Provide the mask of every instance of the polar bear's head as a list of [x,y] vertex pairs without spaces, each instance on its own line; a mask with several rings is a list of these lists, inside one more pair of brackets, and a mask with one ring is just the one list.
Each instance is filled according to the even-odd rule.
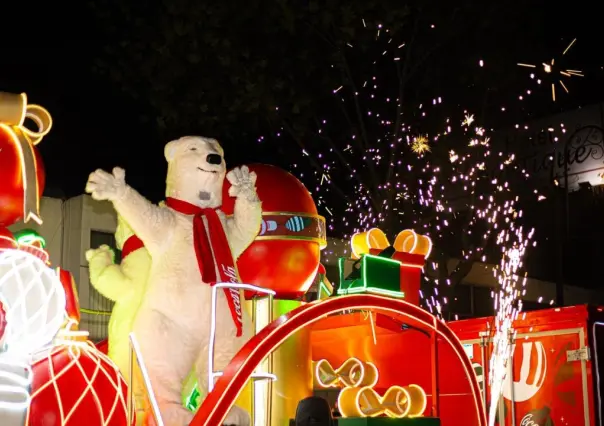
[[222,205],[222,189],[226,171],[226,167],[223,150],[219,143],[214,139],[195,136],[188,136],[168,143],[165,148],[165,156],[168,163],[168,167],[166,195],[204,208],[216,208]]
[[134,233],[133,231],[120,214],[117,217],[117,226],[115,234],[116,246],[117,249],[122,250],[125,243]]

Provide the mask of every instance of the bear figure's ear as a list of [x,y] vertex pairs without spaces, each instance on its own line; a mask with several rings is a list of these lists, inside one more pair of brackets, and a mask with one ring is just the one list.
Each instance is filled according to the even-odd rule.
[[174,158],[176,154],[177,149],[179,140],[174,140],[176,141],[172,141],[167,144],[166,145],[164,149],[164,154],[167,162],[170,163]]

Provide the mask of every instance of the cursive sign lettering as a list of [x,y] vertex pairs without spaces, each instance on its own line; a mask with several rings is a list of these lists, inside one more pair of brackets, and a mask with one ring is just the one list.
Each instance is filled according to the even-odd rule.
[[[235,309],[239,322],[241,322],[241,318],[242,314],[241,305],[240,294],[239,289],[230,288],[228,290],[232,298]],[[234,267],[229,266],[221,265],[223,271],[226,277],[228,277],[230,283],[237,283],[239,282],[238,278],[237,273]]]
[[588,173],[592,175],[604,172],[604,128],[597,125],[580,125],[569,136],[561,137],[556,141],[554,132],[545,130],[529,136],[528,140],[520,140],[515,137],[506,139],[505,143],[507,152],[513,152],[515,148],[519,150],[516,163],[519,167],[535,177],[552,181],[555,179],[560,180],[567,174],[573,178],[571,183],[575,184],[589,179]]
[[520,426],[539,426],[538,423],[534,422],[533,419],[533,414],[531,413],[527,413],[522,419],[520,423]]

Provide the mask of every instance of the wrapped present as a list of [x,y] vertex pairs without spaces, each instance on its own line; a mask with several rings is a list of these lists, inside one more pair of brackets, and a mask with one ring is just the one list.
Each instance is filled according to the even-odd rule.
[[351,294],[363,292],[382,294],[387,296],[404,298],[411,303],[419,304],[419,290],[421,275],[426,258],[429,256],[432,246],[431,240],[426,236],[420,235],[411,230],[405,230],[399,233],[392,246],[384,232],[376,228],[365,232],[356,234],[351,239],[352,259],[340,258],[340,286],[337,294]]

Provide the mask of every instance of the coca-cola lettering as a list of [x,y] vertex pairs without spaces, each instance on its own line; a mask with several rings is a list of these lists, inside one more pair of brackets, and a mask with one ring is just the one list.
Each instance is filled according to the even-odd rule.
[[546,406],[544,408],[532,410],[523,417],[520,422],[519,426],[555,426],[550,416],[551,409]]
[[[242,323],[242,315],[241,306],[240,293],[238,289],[231,288],[229,291],[232,298],[235,309],[237,316],[237,321]],[[221,267],[226,277],[228,277],[230,283],[239,283],[238,279],[237,272],[234,267],[229,266],[221,265]]]
[[234,267],[222,265],[221,266],[224,273],[230,280],[229,282],[238,282],[237,273]]
[[231,296],[232,296],[235,309],[235,310],[237,314],[237,320],[242,323],[242,317],[241,319],[242,314],[241,309],[240,294],[238,290],[236,289],[230,289]]
[[533,414],[529,413],[530,414],[526,414],[522,419],[520,423],[520,426],[538,426],[538,424],[533,421]]

